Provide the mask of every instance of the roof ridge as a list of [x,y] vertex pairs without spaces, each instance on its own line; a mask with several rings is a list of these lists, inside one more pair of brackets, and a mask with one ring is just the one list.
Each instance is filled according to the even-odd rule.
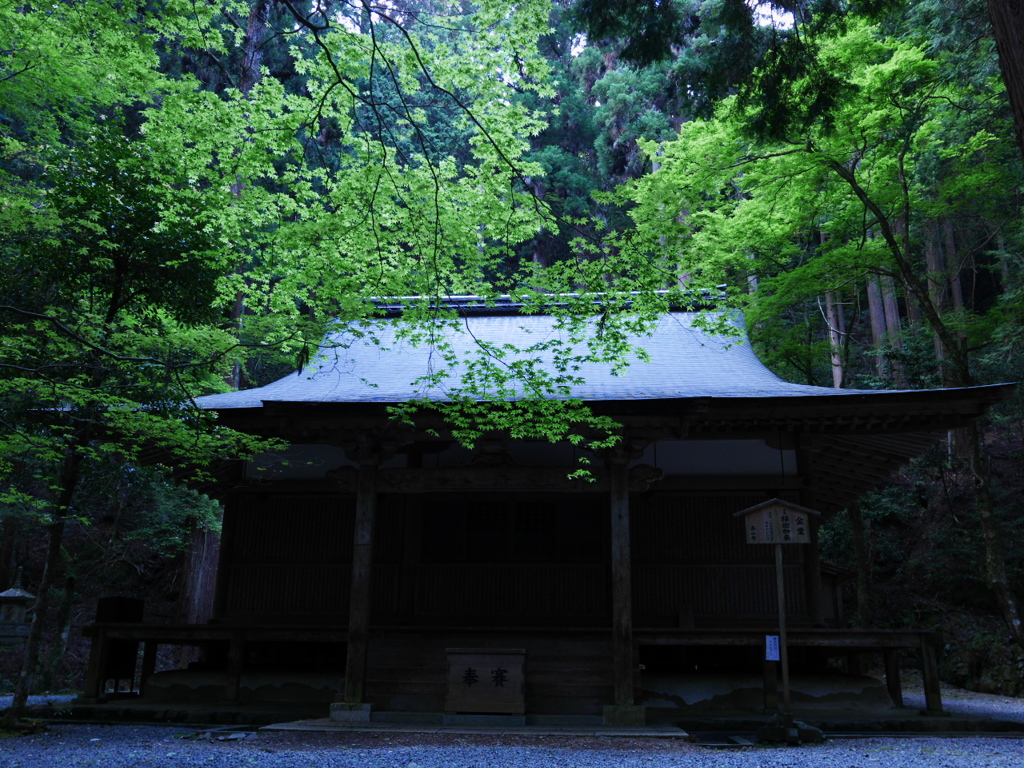
[[[468,295],[375,297],[368,300],[376,309],[387,317],[399,317],[409,308],[419,304],[444,310],[456,310],[459,315],[492,315],[519,314],[523,309],[540,307],[547,309],[567,307],[590,296],[592,306],[601,307],[611,304],[610,298],[622,307],[630,308],[638,297],[651,295],[666,298],[680,295],[677,291],[664,289],[651,292],[633,291],[629,292],[563,293],[545,293],[533,295],[546,297],[551,300],[539,304],[531,303],[511,294],[501,294],[494,296]],[[710,289],[684,292],[694,299],[688,305],[669,303],[668,312],[687,312],[720,309],[719,302],[725,299],[725,284],[717,287],[719,293],[713,296]]]

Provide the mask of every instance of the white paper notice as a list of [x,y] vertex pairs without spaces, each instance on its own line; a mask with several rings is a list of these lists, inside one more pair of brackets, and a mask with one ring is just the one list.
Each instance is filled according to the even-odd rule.
[[765,660],[770,661],[780,661],[779,635],[766,635],[766,651]]

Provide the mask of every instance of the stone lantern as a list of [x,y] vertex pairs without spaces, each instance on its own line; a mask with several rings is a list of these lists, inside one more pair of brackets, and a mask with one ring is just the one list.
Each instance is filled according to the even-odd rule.
[[26,615],[29,609],[29,605],[35,601],[36,597],[21,588],[22,570],[19,566],[15,583],[13,587],[0,593],[0,641],[9,640],[22,640],[28,637],[29,628]]

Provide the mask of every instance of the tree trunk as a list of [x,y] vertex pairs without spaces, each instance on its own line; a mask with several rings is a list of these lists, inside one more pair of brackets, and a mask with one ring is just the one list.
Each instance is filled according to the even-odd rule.
[[[944,260],[936,242],[934,231],[930,231],[927,237],[925,245],[925,256],[927,275],[928,297],[932,306],[939,317],[945,314],[945,285]],[[936,358],[942,371],[942,379],[945,386],[949,386],[947,370],[947,346],[933,327],[933,339]]]
[[843,340],[843,334],[845,330],[842,326],[842,321],[835,293],[829,292],[825,294],[826,310],[826,317],[829,328],[830,354],[833,384],[834,388],[842,388],[844,379]]
[[888,375],[886,360],[882,352],[886,344],[887,334],[887,328],[884,303],[881,290],[877,278],[870,278],[867,282],[867,294],[873,345],[875,349],[875,365],[878,376],[884,380]]
[[996,241],[999,254],[998,260],[1000,279],[1000,288],[1003,295],[1007,294],[1010,290],[1011,282],[1009,266],[1009,258],[1006,249],[1005,239],[1002,233],[998,233]]
[[0,591],[6,590],[12,586],[17,572],[16,553],[16,547],[20,526],[20,521],[11,515],[3,519],[0,529]]
[[[879,278],[881,287],[888,342],[893,349],[903,350],[903,342],[900,315],[894,280],[891,276],[886,275]],[[895,387],[901,389],[907,386],[905,365],[902,360],[894,360],[892,366],[892,374]]]
[[[921,323],[924,319],[914,286],[905,273],[901,268],[900,274],[906,305],[906,315],[908,323],[912,326]],[[892,223],[892,237],[886,239],[891,251],[899,247],[898,242],[906,243],[906,223],[900,218],[895,218]]]
[[[949,386],[967,387],[973,384],[971,369],[965,348],[957,343],[956,335],[944,321],[940,310],[931,300],[931,292],[914,272],[904,236],[902,245],[897,238],[889,217],[861,185],[852,170],[833,160],[826,160],[826,164],[841,178],[846,181],[865,207],[876,219],[903,281],[918,299],[923,313],[931,328],[950,354],[947,369]],[[990,470],[987,453],[981,437],[981,429],[975,420],[966,429],[968,461],[975,487],[975,501],[985,545],[985,567],[990,586],[1001,606],[1004,618],[1013,637],[1020,647],[1024,648],[1024,629],[1018,604],[1007,579],[1005,558],[999,526],[994,517],[990,486]],[[1019,10],[1019,2],[1013,5]]]
[[[177,622],[187,624],[199,624],[207,622],[212,616],[215,593],[216,572],[219,555],[219,535],[193,520],[191,527],[190,544],[184,555],[180,571],[181,586],[176,612]],[[198,660],[200,649],[192,646],[181,646],[177,653],[178,667],[185,668],[192,662]]]
[[49,596],[56,572],[60,564],[60,552],[65,520],[61,517],[48,526],[48,541],[47,554],[41,580],[37,588],[38,594],[26,643],[22,663],[16,682],[14,694],[11,706],[4,717],[2,725],[9,728],[20,718],[26,707],[28,697],[33,691],[46,623],[46,616],[49,609]]
[[988,0],[988,8],[993,28],[993,34],[997,48],[1000,67],[1013,115],[1017,146],[1024,160],[1024,0]]
[[919,324],[923,321],[923,314],[920,308],[919,302],[910,285],[904,282],[903,287],[906,301],[907,317],[907,321],[911,326],[915,326]]
[[[944,218],[943,225],[945,259],[952,306],[954,310],[960,310],[964,308],[963,291],[961,277],[961,260],[958,256],[956,245],[954,229],[952,221]],[[958,335],[963,339],[963,332],[959,330]]]
[[855,503],[847,507],[856,564],[857,625],[861,627],[870,626],[871,618],[871,585],[872,561],[869,537],[869,526],[864,519],[859,503]]
[[[275,0],[257,0],[253,5],[248,18],[246,33],[243,45],[239,90],[244,96],[248,95],[261,78],[262,73],[263,45],[267,34],[270,12]],[[234,304],[229,317],[235,328],[240,331],[242,327],[242,319],[245,312],[245,294],[240,292],[236,295]],[[239,363],[234,363],[231,371],[225,382],[234,389],[240,389],[245,383],[244,372]],[[238,177],[231,186],[232,193],[237,196],[241,196],[245,188],[245,181]]]
[[60,688],[57,678],[61,662],[66,651],[71,628],[72,612],[75,600],[75,579],[72,575],[65,578],[65,584],[58,607],[55,625],[57,632],[57,636],[51,646],[40,676],[40,688],[45,691],[50,691]]
[[241,66],[241,76],[239,80],[239,89],[243,94],[247,95],[262,76],[260,70],[263,58],[263,46],[269,22],[270,11],[275,0],[258,0],[253,5],[248,20],[247,28],[243,46],[243,54]]
[[[534,238],[531,261],[542,268],[547,268],[552,264],[551,253],[551,237],[545,232]],[[526,185],[532,195],[539,203],[545,199],[547,183],[544,177],[531,176],[526,178]],[[484,238],[481,237],[478,249],[482,251],[484,247]],[[480,228],[481,236],[484,228],[482,224]]]
[[[945,274],[948,281],[949,295],[956,319],[956,341],[966,358],[966,335],[962,325],[962,315],[959,311],[964,309],[963,293],[962,289],[960,260],[957,253],[953,223],[948,217],[942,222],[945,265]],[[970,450],[965,430],[961,429],[950,430],[950,448],[959,456],[968,458]]]
[[82,460],[81,449],[89,441],[86,436],[80,435],[67,450],[62,467],[57,501],[53,508],[53,521],[48,527],[48,545],[42,576],[37,589],[37,598],[24,651],[22,666],[16,681],[12,704],[3,718],[2,725],[9,728],[17,722],[24,712],[29,694],[33,688],[49,606],[49,596],[60,565],[62,540],[65,526],[65,519],[79,480]]
[[975,493],[975,502],[985,545],[985,570],[988,583],[1001,607],[1003,615],[1013,638],[1020,648],[1024,648],[1024,626],[1022,622],[1020,607],[1012,590],[1006,570],[1006,561],[1002,534],[995,518],[990,483],[991,474],[981,428],[974,419],[965,429],[968,453],[968,461]]

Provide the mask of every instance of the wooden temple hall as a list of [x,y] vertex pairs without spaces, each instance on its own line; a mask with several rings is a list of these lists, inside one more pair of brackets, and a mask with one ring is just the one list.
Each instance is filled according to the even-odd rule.
[[[86,698],[103,700],[107,679],[128,676],[120,647],[141,648],[141,692],[145,698],[317,702],[337,720],[475,716],[588,715],[612,724],[643,724],[646,709],[683,708],[713,699],[714,680],[751,680],[767,706],[774,705],[775,662],[766,662],[766,638],[778,625],[774,546],[749,542],[740,512],[775,497],[805,510],[808,543],[783,547],[783,578],[793,679],[841,668],[842,658],[869,650],[884,657],[891,698],[901,704],[896,652],[909,648],[923,663],[928,709],[941,712],[936,665],[937,632],[846,628],[835,573],[818,555],[817,527],[945,435],[1009,396],[1013,385],[922,391],[845,391],[788,383],[768,371],[741,337],[712,337],[695,327],[693,313],[667,313],[642,345],[651,359],[614,376],[607,365],[586,364],[573,394],[623,426],[616,449],[589,456],[593,481],[568,479],[579,464],[581,449],[491,434],[467,451],[434,418],[412,427],[389,418],[387,406],[417,398],[445,399],[445,391],[413,383],[439,366],[437,349],[398,339],[390,318],[338,332],[306,369],[261,388],[199,398],[226,426],[287,441],[289,449],[234,467],[224,494],[225,511],[213,616],[204,624],[164,625],[105,620],[86,628],[93,642]],[[552,316],[521,315],[513,305],[491,309],[466,301],[463,330],[449,337],[457,353],[479,338],[496,344],[537,342],[557,333]],[[198,645],[203,658],[187,669],[153,674],[158,645]]]

